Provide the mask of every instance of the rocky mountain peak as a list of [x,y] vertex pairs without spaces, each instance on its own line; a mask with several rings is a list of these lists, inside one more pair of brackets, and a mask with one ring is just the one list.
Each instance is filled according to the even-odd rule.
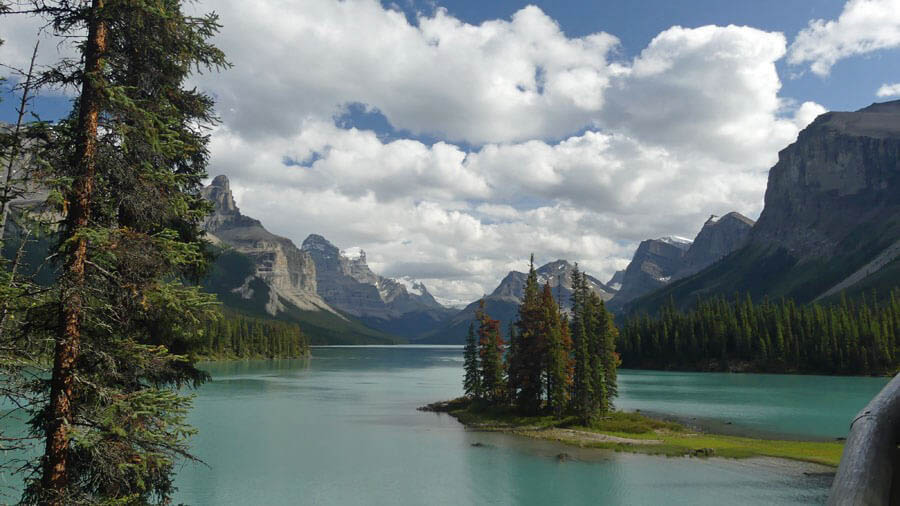
[[218,175],[211,182],[210,186],[214,187],[219,188],[225,191],[230,191],[230,183],[228,177],[225,175]]
[[770,170],[764,209],[749,239],[755,244],[781,247],[800,260],[834,255],[840,242],[863,223],[890,222],[896,218],[896,210],[900,202],[900,123],[900,100],[872,105],[856,112],[831,112],[821,115],[799,134],[797,141],[780,152],[778,163]]
[[755,222],[737,212],[731,212],[721,217],[712,216],[707,220],[684,256],[682,266],[672,278],[676,279],[686,277],[698,272],[743,246],[746,241]]
[[624,272],[616,274],[610,284],[617,280],[619,291],[610,303],[610,307],[618,312],[630,301],[659,289],[674,280],[689,276],[702,270],[741,247],[745,244],[754,225],[754,221],[736,212],[730,212],[722,216],[711,215],[705,222],[701,230],[693,241],[679,236],[671,236],[643,241],[637,249],[630,264]]
[[269,291],[270,300],[265,309],[273,315],[285,310],[285,303],[289,303],[301,309],[315,311],[323,310],[334,311],[316,293],[316,279],[315,266],[309,255],[298,249],[289,239],[270,233],[258,220],[242,215],[234,200],[227,176],[221,175],[213,179],[211,184],[201,189],[201,195],[213,203],[214,211],[202,224],[210,240],[230,247],[249,258],[254,263],[255,275],[245,280],[243,286],[237,289],[245,299],[253,297],[252,283],[254,277],[264,282]]
[[385,278],[375,273],[369,268],[365,251],[357,247],[353,247],[342,250],[321,235],[311,234],[303,241],[302,250],[311,256],[316,266],[317,286],[318,292],[328,303],[344,312],[360,318],[377,328],[388,329],[389,323],[408,314],[433,310],[442,311],[446,310],[431,295],[421,283]]
[[557,260],[546,264],[537,269],[536,271],[538,275],[553,275],[562,273],[573,270],[573,265],[566,260],[559,259]]
[[230,189],[230,184],[226,175],[220,175],[215,177],[210,185],[202,188],[200,192],[203,197],[213,203],[214,208],[213,213],[204,220],[203,227],[207,232],[214,233],[220,228],[240,217],[240,211],[236,204]]
[[[574,269],[574,264],[560,259],[543,265],[535,269],[539,285],[547,284],[554,290],[562,286],[561,295],[564,301],[568,301],[572,287],[572,273]],[[503,297],[521,299],[524,295],[524,287],[527,280],[527,273],[511,270],[492,293],[490,297]],[[591,288],[604,300],[610,299],[614,291],[595,278],[589,275],[588,282]]]
[[302,242],[301,249],[305,251],[315,250],[330,253],[339,254],[340,250],[333,244],[323,236],[316,234],[311,234]]
[[624,279],[625,270],[620,270],[615,272],[608,282],[605,284],[612,289],[617,291],[621,289],[622,285],[623,277]]

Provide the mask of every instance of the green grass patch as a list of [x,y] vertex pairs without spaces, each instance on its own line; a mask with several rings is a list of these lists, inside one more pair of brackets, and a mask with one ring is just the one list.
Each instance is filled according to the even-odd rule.
[[686,429],[680,424],[673,422],[664,421],[648,417],[639,413],[632,413],[620,411],[615,411],[603,417],[592,426],[584,429],[602,433],[623,434],[623,437],[634,437],[635,435],[654,434],[661,431],[676,432],[682,432]]
[[[578,446],[625,452],[674,457],[688,456],[705,457],[713,456],[729,458],[771,457],[795,460],[837,467],[843,448],[843,441],[796,441],[772,440],[704,433],[692,431],[677,423],[655,419],[642,414],[617,411],[603,417],[590,427],[579,425],[577,417],[569,416],[560,419],[548,414],[524,415],[504,406],[493,406],[464,398],[426,406],[425,410],[446,412],[471,429],[503,431],[535,438],[551,440]],[[590,433],[611,436],[610,441],[599,441]],[[555,431],[551,429],[572,429],[569,431]],[[623,438],[631,441],[624,442],[614,438]]]

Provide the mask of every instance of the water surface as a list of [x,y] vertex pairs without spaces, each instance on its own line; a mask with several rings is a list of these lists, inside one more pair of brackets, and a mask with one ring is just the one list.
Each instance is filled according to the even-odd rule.
[[669,416],[721,432],[772,438],[805,439],[832,439],[848,435],[850,421],[888,382],[889,378],[761,374],[703,373],[621,370],[620,375],[620,397],[617,402],[618,407],[629,411],[640,410]]
[[[512,504],[816,504],[824,502],[831,479],[818,467],[771,459],[746,460],[669,458],[585,450],[499,434],[469,432],[448,415],[419,412],[414,408],[432,401],[452,398],[461,394],[462,353],[459,347],[315,348],[311,359],[206,364],[214,379],[199,390],[190,421],[201,431],[194,441],[195,452],[210,466],[186,465],[179,471],[177,501],[194,504],[318,504],[327,505]],[[621,371],[621,407],[700,417],[753,430],[820,437],[844,435],[847,421],[887,380],[864,378],[823,378],[756,375],[722,375]],[[575,459],[561,462],[555,456],[563,450]],[[826,389],[830,396],[817,395]]]

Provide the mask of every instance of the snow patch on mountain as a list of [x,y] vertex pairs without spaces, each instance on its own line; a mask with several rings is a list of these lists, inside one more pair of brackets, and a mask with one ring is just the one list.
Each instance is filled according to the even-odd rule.
[[414,295],[423,296],[427,291],[424,284],[414,279],[407,276],[405,276],[394,280],[406,287],[407,292]]
[[365,252],[359,247],[351,247],[340,251],[341,255],[350,260],[358,260],[365,257]]
[[666,236],[659,239],[661,241],[670,244],[678,246],[683,245],[689,245],[694,242],[690,239],[675,235],[671,236]]

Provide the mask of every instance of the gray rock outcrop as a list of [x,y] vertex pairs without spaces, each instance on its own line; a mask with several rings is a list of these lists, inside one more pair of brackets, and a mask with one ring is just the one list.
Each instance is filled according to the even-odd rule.
[[721,217],[712,216],[707,220],[684,256],[682,268],[672,278],[678,279],[692,275],[702,270],[742,247],[746,242],[755,222],[737,212],[731,212]]
[[814,257],[828,257],[838,253],[836,246],[862,224],[880,221],[887,223],[896,220],[900,197],[900,100],[872,105],[855,112],[829,112],[821,115],[799,134],[797,141],[780,152],[778,163],[771,169],[765,197],[765,207],[751,236],[752,243],[782,246],[793,256],[802,260]]
[[624,269],[615,272],[614,274],[606,284],[609,288],[617,292],[622,288],[622,282],[624,278],[625,271]]
[[657,239],[652,239],[641,242],[632,259],[621,278],[621,287],[609,303],[610,309],[616,311],[632,300],[665,286],[684,266],[684,258],[691,245],[691,241],[683,238],[668,237]]
[[312,234],[303,241],[302,250],[315,262],[317,293],[331,306],[345,313],[359,318],[372,327],[410,337],[420,331],[424,326],[436,324],[445,319],[452,311],[439,304],[422,283],[409,280],[397,280],[380,276],[372,271],[367,264],[365,251],[359,250],[345,253],[321,235]]
[[[309,254],[297,248],[291,240],[271,233],[257,220],[243,215],[234,200],[227,177],[221,174],[200,191],[203,197],[214,203],[214,212],[203,221],[202,226],[211,241],[234,249],[250,258],[256,269],[255,276],[265,282],[270,288],[270,301],[265,310],[270,314],[275,315],[284,309],[282,298],[300,309],[316,311],[323,310],[334,311],[317,293],[316,266]],[[238,289],[246,299],[253,295],[249,288],[252,277],[244,281],[244,286]]]

